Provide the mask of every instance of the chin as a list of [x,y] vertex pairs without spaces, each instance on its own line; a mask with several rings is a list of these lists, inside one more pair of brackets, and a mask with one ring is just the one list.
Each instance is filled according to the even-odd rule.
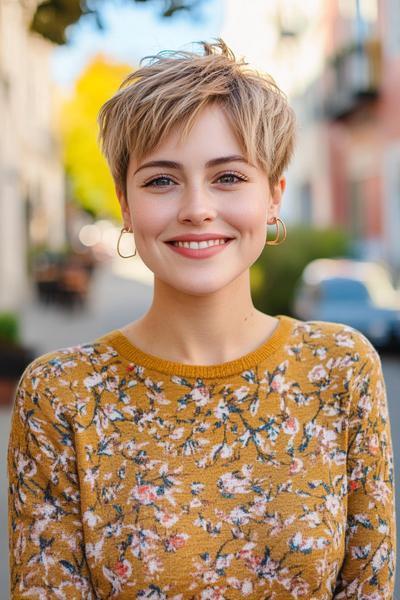
[[191,281],[187,279],[185,280],[166,278],[160,277],[155,274],[156,277],[165,284],[178,292],[193,296],[197,296],[201,297],[217,293],[218,292],[229,285],[236,278],[228,279],[221,277],[219,281],[215,276],[209,279],[208,281],[193,277]]

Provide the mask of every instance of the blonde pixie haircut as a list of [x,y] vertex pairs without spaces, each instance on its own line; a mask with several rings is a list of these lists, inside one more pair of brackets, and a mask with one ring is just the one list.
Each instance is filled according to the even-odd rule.
[[[267,174],[271,189],[277,184],[293,153],[295,133],[295,116],[284,95],[271,76],[249,68],[242,58],[239,62],[222,38],[217,38],[216,43],[199,42],[203,48],[203,54],[184,51],[162,51],[155,55],[147,56],[140,61],[140,67],[125,79],[116,94],[103,105],[99,114],[99,139],[116,185],[121,189],[126,197],[126,178],[130,154],[139,162],[162,142],[175,126],[182,126],[182,139],[188,134],[198,113],[206,106],[214,103],[223,109],[248,161],[262,168]],[[147,58],[150,63],[141,66]]]

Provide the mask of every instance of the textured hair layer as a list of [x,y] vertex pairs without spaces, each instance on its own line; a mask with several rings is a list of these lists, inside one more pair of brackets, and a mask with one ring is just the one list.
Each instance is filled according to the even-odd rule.
[[182,137],[187,135],[196,117],[205,106],[216,103],[223,109],[248,161],[261,167],[267,174],[271,188],[278,182],[293,153],[295,134],[295,116],[284,95],[271,76],[251,69],[243,59],[237,60],[232,51],[221,38],[217,38],[215,43],[199,42],[204,50],[202,54],[184,51],[162,51],[155,55],[147,56],[140,61],[140,66],[124,80],[119,89],[101,108],[98,120],[100,129],[99,137],[103,151],[116,184],[126,193],[126,178],[129,158],[132,153],[139,162],[162,142],[175,126],[182,126]]

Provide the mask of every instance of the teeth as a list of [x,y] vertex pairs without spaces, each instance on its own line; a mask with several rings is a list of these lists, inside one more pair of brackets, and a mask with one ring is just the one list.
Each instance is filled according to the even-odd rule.
[[214,240],[211,240],[198,242],[192,241],[183,241],[173,242],[174,245],[180,247],[184,247],[194,249],[200,249],[213,246],[216,245],[220,245],[225,243],[225,239],[218,239]]

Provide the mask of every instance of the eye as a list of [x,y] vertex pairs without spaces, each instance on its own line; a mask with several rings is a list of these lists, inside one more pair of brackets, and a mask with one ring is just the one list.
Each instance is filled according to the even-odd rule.
[[227,172],[223,174],[218,176],[218,181],[221,180],[225,180],[221,182],[223,183],[232,184],[238,183],[240,181],[247,181],[248,179],[244,176],[240,174],[233,172]]
[[156,177],[145,183],[143,187],[167,187],[175,183],[169,176],[165,175],[161,175]]

